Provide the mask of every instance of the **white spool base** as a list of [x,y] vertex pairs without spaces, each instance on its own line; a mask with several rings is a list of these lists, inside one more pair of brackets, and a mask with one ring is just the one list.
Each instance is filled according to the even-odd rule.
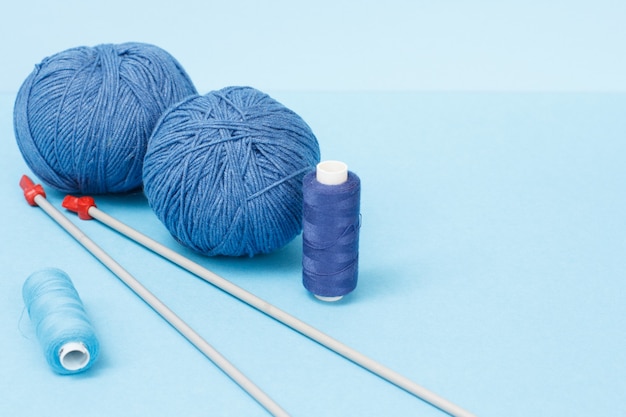
[[64,344],[59,351],[59,357],[60,363],[67,371],[77,371],[85,367],[89,363],[90,357],[90,353],[84,344],[80,342],[69,342]]
[[314,296],[318,299],[322,301],[329,302],[335,302],[340,300],[344,297],[342,296],[337,296],[327,297],[314,294]]

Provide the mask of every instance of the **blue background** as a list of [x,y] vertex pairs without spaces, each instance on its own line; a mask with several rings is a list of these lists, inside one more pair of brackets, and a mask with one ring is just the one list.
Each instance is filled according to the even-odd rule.
[[131,40],[153,43],[162,47],[179,59],[202,92],[230,85],[252,85],[263,90],[330,91],[359,90],[626,91],[626,55],[623,50],[626,34],[626,3],[621,0],[487,0],[467,1],[451,0],[429,1],[424,0],[350,1],[321,0],[307,2],[238,0],[234,1],[162,0],[143,1],[129,0],[57,1],[32,0],[25,2],[13,1],[3,5],[0,38],[2,66],[0,92],[15,92],[34,64],[44,57],[73,46],[123,42]]
[[[152,213],[142,194],[98,197],[98,207],[181,252],[237,284],[482,417],[519,416],[626,416],[626,302],[626,199],[625,195],[626,111],[625,6],[623,2],[399,2],[316,2],[311,4],[236,2],[225,4],[178,2],[32,2],[6,6],[0,37],[3,64],[0,85],[0,187],[3,192],[0,297],[0,415],[24,416],[115,415],[266,416],[266,412],[137,298],[38,209],[27,206],[16,183],[27,169],[13,140],[12,111],[16,90],[35,64],[48,55],[73,46],[133,40],[155,43],[172,53],[188,71],[201,93],[236,83],[260,88],[300,114],[318,135],[324,159],[343,159],[363,181],[360,281],[356,291],[338,304],[316,302],[300,285],[301,238],[272,254],[250,258],[202,258],[177,245]],[[95,223],[72,218],[80,227],[273,398],[295,416],[442,416],[440,412]],[[72,277],[98,332],[103,352],[91,371],[79,376],[57,376],[47,367],[22,304],[20,287],[31,272],[51,265],[65,270]],[[64,195],[48,190],[49,201],[58,207]]]

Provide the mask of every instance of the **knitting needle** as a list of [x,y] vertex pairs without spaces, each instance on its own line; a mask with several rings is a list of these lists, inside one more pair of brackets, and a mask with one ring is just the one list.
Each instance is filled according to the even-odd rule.
[[288,413],[284,410],[225,358],[171,310],[85,234],[58,210],[47,201],[42,185],[35,185],[30,178],[25,175],[21,179],[19,184],[24,191],[24,196],[30,205],[40,207],[54,220],[122,281],[181,334],[252,397],[264,407],[268,412],[277,417],[289,417]]
[[149,249],[240,300],[346,358],[417,397],[427,402],[454,417],[476,417],[472,413],[447,400],[361,353],[353,349],[289,314],[285,312],[207,269],[105,213],[96,207],[94,200],[90,197],[82,197],[66,196],[62,204],[66,209],[76,212],[82,220],[87,220],[93,218]]

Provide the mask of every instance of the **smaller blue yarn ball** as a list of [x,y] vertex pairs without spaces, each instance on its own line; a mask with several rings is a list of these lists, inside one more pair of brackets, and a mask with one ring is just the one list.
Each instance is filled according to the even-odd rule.
[[14,131],[19,148],[28,166],[46,184],[63,192],[100,194],[132,191],[142,185],[142,165],[149,136],[161,115],[168,107],[197,92],[183,68],[169,53],[154,45],[132,42],[120,44],[104,44],[93,47],[77,47],[60,52],[42,60],[24,82],[19,90],[14,107]]
[[320,152],[317,140],[311,129],[300,116],[269,96],[251,87],[228,87],[202,96],[189,97],[171,108],[161,118],[150,139],[144,162],[144,190],[152,209],[174,237],[180,243],[205,255],[251,256],[262,253],[268,253],[282,247],[300,233],[302,225],[302,178],[319,162]]

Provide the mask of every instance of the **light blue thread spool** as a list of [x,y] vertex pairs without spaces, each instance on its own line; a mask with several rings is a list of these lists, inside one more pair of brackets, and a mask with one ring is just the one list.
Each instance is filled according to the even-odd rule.
[[48,363],[54,371],[60,374],[72,374],[85,371],[94,363],[97,358],[99,350],[99,343],[79,296],[70,278],[65,272],[58,269],[48,268],[36,272],[29,276],[23,285],[22,292],[23,298],[38,339],[44,351],[44,355]]

